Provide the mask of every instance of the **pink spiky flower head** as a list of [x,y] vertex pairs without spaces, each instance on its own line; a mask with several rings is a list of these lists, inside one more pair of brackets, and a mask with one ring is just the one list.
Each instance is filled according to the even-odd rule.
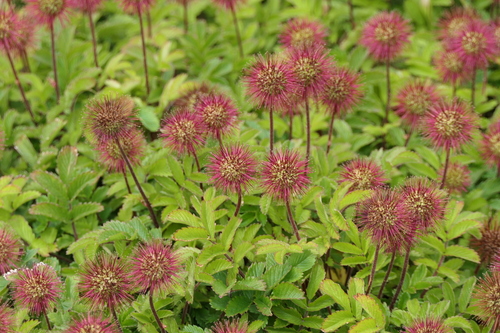
[[480,278],[474,290],[471,304],[473,308],[473,313],[484,323],[488,325],[500,319],[500,301],[500,271],[494,271],[490,273],[487,273],[484,277]]
[[0,274],[4,274],[17,265],[20,259],[21,253],[21,244],[19,240],[13,235],[8,231],[4,229],[0,229]]
[[132,301],[131,293],[134,287],[134,279],[130,273],[130,265],[122,259],[116,257],[108,254],[101,253],[93,260],[88,260],[82,267],[80,273],[80,281],[78,286],[83,298],[87,299],[90,303],[92,308],[103,308],[108,307],[113,309],[121,305]]
[[178,99],[175,100],[174,104],[174,108],[181,109],[186,109],[190,111],[194,112],[198,104],[203,97],[211,94],[216,93],[216,89],[212,86],[205,82],[200,83],[194,83],[194,85],[183,91]]
[[328,80],[332,77],[334,63],[333,59],[328,53],[327,49],[322,45],[316,45],[297,48],[288,49],[288,56],[291,62],[293,71],[300,88],[299,93],[303,100],[310,98],[317,98],[325,91]]
[[458,36],[463,30],[465,30],[469,22],[480,18],[478,14],[474,9],[461,7],[455,7],[450,10],[444,13],[443,17],[439,21],[438,25],[440,29],[439,36],[442,39],[447,39]]
[[491,271],[495,271],[500,272],[500,252],[498,252],[494,255],[491,266],[490,267]]
[[[127,166],[119,147],[116,141],[112,140],[108,141],[104,141],[100,143],[96,143],[97,149],[99,153],[99,160],[112,172],[122,172],[126,171]],[[120,144],[124,152],[132,166],[140,165],[141,157],[143,156],[146,142],[140,130],[136,128],[132,128],[129,135],[120,140]]]
[[212,136],[219,139],[223,136],[229,134],[234,127],[239,113],[238,112],[232,100],[223,94],[212,94],[202,97],[197,105],[196,110],[205,125],[205,127]]
[[18,43],[16,46],[16,54],[21,55],[29,50],[33,48],[36,42],[36,36],[37,26],[35,21],[30,18],[28,14],[23,14],[25,15],[20,16],[20,23],[18,27]]
[[455,98],[453,101],[442,100],[438,103],[432,106],[423,118],[422,130],[424,134],[432,143],[436,147],[448,150],[452,148],[457,149],[467,143],[471,142],[473,132],[477,127],[477,116],[474,112],[470,103]]
[[165,145],[180,154],[186,154],[184,153],[194,154],[197,148],[202,146],[205,142],[205,138],[206,128],[201,118],[198,114],[190,112],[187,110],[181,110],[166,118],[161,130]]
[[125,12],[132,13],[137,13],[135,14],[143,13],[147,11],[153,6],[156,1],[157,0],[120,0],[122,6]]
[[374,190],[370,197],[358,203],[356,209],[357,212],[355,222],[362,231],[366,231],[373,242],[389,253],[399,253],[404,251],[408,251],[415,242],[416,234],[416,225],[411,220],[410,215],[400,192],[388,188],[380,187]]
[[143,292],[149,291],[151,293],[155,293],[164,290],[175,283],[181,269],[178,256],[169,245],[164,244],[161,240],[155,240],[145,244],[139,245],[135,250],[132,257],[132,275],[136,279],[138,288]]
[[481,260],[481,263],[488,265],[492,262],[495,255],[499,253],[500,249],[500,224],[498,220],[495,219],[483,225],[480,230],[481,238],[472,237],[470,240],[471,247],[477,251]]
[[469,81],[472,77],[472,72],[471,68],[467,67],[465,63],[460,59],[458,53],[447,50],[438,53],[434,59],[435,66],[438,73],[442,81],[453,84],[454,85]]
[[405,20],[397,11],[389,12],[385,11],[376,15],[366,22],[360,42],[366,47],[373,58],[378,61],[385,62],[390,62],[402,53],[404,47],[408,44],[411,31],[409,21]]
[[494,35],[497,46],[497,48],[500,48],[500,19],[497,18],[494,22]]
[[344,67],[335,67],[327,81],[326,86],[321,96],[321,100],[328,108],[333,117],[341,115],[349,111],[358,104],[363,96],[362,86],[360,82],[360,75]]
[[62,283],[56,272],[52,267],[42,263],[37,263],[31,268],[25,268],[8,272],[4,276],[7,280],[12,282],[13,292],[13,297],[15,301],[20,307],[28,309],[32,314],[39,315],[45,313],[53,307],[56,301],[60,296],[62,292]]
[[404,333],[450,333],[455,332],[440,319],[432,317],[426,317],[428,318],[415,319],[412,324],[406,327]]
[[72,323],[68,329],[63,332],[66,333],[119,333],[120,331],[115,324],[110,322],[108,319],[104,319],[98,316],[94,316],[89,314],[87,316],[83,317],[72,322]]
[[317,21],[305,18],[294,18],[287,23],[279,37],[280,43],[289,48],[293,47],[294,48],[298,47],[311,46],[318,44],[324,44],[327,33],[327,28]]
[[488,67],[488,62],[494,58],[497,54],[498,50],[494,33],[494,28],[489,24],[478,19],[475,19],[468,23],[463,31],[462,31],[456,36],[449,39],[447,47],[449,50],[458,54],[460,60],[465,64],[466,68],[475,69],[484,69]]
[[405,203],[411,219],[417,224],[418,230],[422,233],[426,233],[430,231],[439,223],[444,219],[447,201],[447,193],[439,188],[438,184],[422,177],[413,177],[406,180],[401,189],[402,193],[402,197]]
[[15,332],[13,328],[15,323],[14,314],[11,308],[10,308],[5,304],[0,304],[0,333],[13,333]]
[[408,84],[401,89],[397,96],[397,105],[395,111],[402,119],[406,125],[413,129],[417,129],[420,125],[421,120],[428,110],[439,101],[440,98],[435,87],[427,82],[417,80]]
[[75,7],[76,1],[72,0],[26,0],[27,5],[26,9],[38,24],[50,26],[53,25],[55,20],[58,19],[62,22],[66,19],[70,9]]
[[374,189],[383,185],[388,180],[384,177],[384,173],[380,166],[371,160],[362,158],[357,158],[345,164],[340,175],[340,182],[351,182],[352,184],[349,191]]
[[219,6],[228,10],[234,11],[238,3],[243,3],[247,0],[212,0],[214,3],[215,4]]
[[85,13],[94,13],[101,4],[103,0],[79,0],[75,2],[75,7],[81,11]]
[[263,185],[265,193],[270,195],[274,198],[287,202],[294,197],[305,192],[310,183],[308,162],[300,156],[299,152],[285,149],[280,151],[271,151],[267,159],[263,164],[263,168],[261,172],[263,181]]
[[212,333],[248,333],[248,323],[238,319],[236,320],[228,321],[230,320],[220,321],[214,324],[213,328],[211,330]]
[[13,11],[9,9],[5,10],[0,10],[0,49],[7,52],[11,52],[15,50],[20,48],[20,40],[19,27],[23,25],[18,15]]
[[115,96],[109,95],[102,97],[97,97],[89,101],[86,106],[86,111],[84,124],[90,135],[97,142],[104,142],[109,141],[122,140],[130,137],[133,130],[136,126],[134,121],[138,119],[134,101],[129,96]]
[[489,165],[496,166],[500,170],[500,120],[498,120],[490,125],[488,133],[484,134],[482,139],[480,148],[481,154],[483,158]]
[[[471,180],[470,171],[467,166],[454,162],[450,162],[448,168],[447,175],[444,186],[451,193],[460,194],[467,191],[467,189],[471,184]],[[439,170],[438,175],[438,180],[443,178],[444,167]]]
[[263,56],[259,54],[255,56],[254,60],[246,70],[243,78],[246,88],[246,92],[251,102],[260,107],[266,108],[270,110],[275,110],[282,111],[287,110],[288,106],[295,96],[299,88],[298,82],[293,73],[293,69],[285,59],[277,55],[271,55],[267,54]]
[[210,160],[210,164],[206,167],[212,176],[211,180],[214,182],[215,187],[226,192],[239,193],[243,190],[246,190],[255,179],[255,176],[258,162],[247,147],[237,144],[238,145],[225,146],[221,147],[219,151],[213,154]]

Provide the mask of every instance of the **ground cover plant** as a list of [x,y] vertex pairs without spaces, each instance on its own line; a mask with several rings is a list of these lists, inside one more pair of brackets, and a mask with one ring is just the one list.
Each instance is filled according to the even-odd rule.
[[500,121],[497,109],[500,78],[500,2],[495,0],[171,0],[2,0],[0,7],[0,116],[0,332],[171,332],[175,333],[316,332],[495,332],[500,330]]

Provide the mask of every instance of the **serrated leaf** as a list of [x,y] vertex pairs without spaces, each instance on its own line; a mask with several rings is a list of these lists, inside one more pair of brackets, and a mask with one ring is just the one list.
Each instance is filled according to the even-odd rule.
[[252,303],[252,300],[246,297],[242,296],[236,296],[231,299],[228,304],[225,311],[226,316],[230,317],[247,311]]
[[180,186],[184,186],[185,178],[184,173],[181,165],[171,154],[167,155],[167,159],[170,170],[175,180]]
[[187,242],[197,240],[207,240],[209,236],[208,232],[203,228],[193,227],[186,227],[178,230],[174,233],[172,237],[174,239],[178,241],[185,241]]
[[452,245],[448,247],[447,246],[445,253],[446,256],[452,256],[460,258],[471,261],[476,263],[480,263],[480,258],[476,251],[472,249],[457,245]]
[[75,175],[72,175],[72,180],[69,184],[68,189],[68,195],[71,201],[75,199],[86,187],[94,184],[98,181],[99,177],[95,172],[91,171]]
[[216,259],[207,264],[204,269],[204,272],[210,275],[212,275],[222,271],[227,270],[233,267],[234,265],[233,263],[226,259]]
[[346,231],[350,229],[346,220],[339,210],[335,209],[331,209],[330,212],[333,221],[337,227],[338,228],[341,230]]
[[263,296],[261,297],[256,297],[254,301],[255,305],[256,305],[259,312],[266,316],[272,316],[273,314],[271,310],[272,306],[272,300],[267,297]]
[[50,219],[63,222],[69,222],[70,218],[69,212],[64,208],[54,203],[47,202],[43,203],[32,205],[29,211],[31,215],[40,215],[48,217]]
[[85,217],[90,215],[95,214],[104,210],[104,208],[101,204],[97,203],[93,203],[91,202],[89,203],[83,203],[73,206],[70,212],[71,220],[73,221],[77,221]]
[[472,327],[469,321],[464,318],[460,316],[454,316],[447,318],[444,320],[444,324],[450,327],[454,327],[463,329],[467,329],[472,330]]
[[14,144],[14,148],[29,165],[33,168],[35,167],[37,163],[38,155],[36,151],[31,142],[26,135],[27,134],[22,134],[19,138]]
[[215,245],[210,245],[205,247],[199,255],[197,259],[197,263],[199,266],[203,266],[207,264],[213,259],[218,256],[226,254],[226,250],[224,248],[221,244],[213,244]]
[[227,249],[228,251],[232,244],[236,231],[240,225],[242,220],[240,218],[236,217],[232,217],[228,222],[221,234],[220,239],[221,244],[225,247],[226,251]]
[[10,222],[10,226],[15,230],[19,237],[20,237],[28,243],[32,243],[35,239],[35,236],[31,227],[24,217],[23,217],[19,215],[15,215],[11,217]]
[[348,311],[342,310],[343,311],[338,311],[333,313],[326,318],[323,323],[322,326],[321,330],[324,332],[333,332],[335,331],[342,326],[354,321],[355,321],[355,319],[352,314]]
[[371,318],[366,318],[350,328],[348,332],[351,333],[370,333],[377,332],[382,329],[377,327],[375,319]]
[[326,275],[326,273],[322,262],[320,260],[319,262],[315,264],[311,271],[306,291],[307,297],[312,300],[314,296],[318,290],[320,286]]
[[459,311],[463,313],[464,312],[465,312],[467,308],[473,291],[476,283],[476,278],[474,277],[469,277],[465,282],[460,289],[460,295],[458,299],[458,303]]
[[248,277],[243,280],[237,281],[233,288],[233,290],[246,290],[265,291],[266,289],[266,285],[264,281],[255,277]]
[[375,320],[377,327],[384,328],[386,321],[381,304],[378,302],[370,295],[358,294],[353,297],[360,303],[362,308]]
[[267,215],[267,214],[272,202],[272,198],[270,195],[266,194],[265,194],[263,195],[262,195],[260,200],[259,203],[260,209],[262,213],[262,214]]
[[41,196],[40,192],[36,191],[27,191],[20,194],[20,195],[15,198],[12,204],[13,210],[15,210],[25,203],[32,200],[36,199]]
[[296,286],[291,283],[287,282],[283,282],[285,283],[278,284],[273,290],[271,294],[271,299],[302,299],[304,298],[304,294],[302,290],[301,290]]
[[275,316],[284,321],[295,325],[301,325],[303,321],[302,315],[295,309],[293,308],[285,308],[281,306],[278,306],[273,308],[273,312]]
[[365,254],[364,253],[363,250],[354,245],[350,243],[342,242],[337,242],[333,244],[332,243],[332,248],[333,248],[341,252],[346,253],[361,255]]
[[64,183],[55,175],[49,172],[43,171],[36,171],[32,173],[32,178],[50,194],[54,196],[64,204],[68,201],[68,194]]
[[182,210],[178,209],[180,210],[175,210],[171,212],[168,215],[166,219],[168,221],[185,224],[186,225],[194,227],[200,227],[202,226],[199,218],[195,216],[191,213],[185,210]]
[[322,294],[330,296],[337,303],[345,310],[350,312],[351,308],[350,301],[348,296],[343,290],[340,285],[336,283],[329,279],[322,281],[320,287],[320,291],[321,289]]
[[339,204],[339,209],[341,210],[347,207],[355,204],[368,197],[371,192],[371,190],[356,190],[349,193],[343,198],[342,199]]
[[74,176],[73,170],[76,164],[78,157],[78,152],[76,147],[67,146],[62,148],[58,155],[57,160],[57,171],[60,178],[63,182],[67,184],[71,181]]
[[210,204],[205,201],[204,200],[201,204],[201,206],[200,219],[203,227],[207,230],[209,234],[211,239],[215,239],[215,216],[214,211]]

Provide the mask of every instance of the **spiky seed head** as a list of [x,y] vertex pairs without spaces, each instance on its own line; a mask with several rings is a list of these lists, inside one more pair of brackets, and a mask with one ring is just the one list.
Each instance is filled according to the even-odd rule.
[[487,133],[483,134],[483,138],[481,142],[480,150],[483,158],[489,165],[493,166],[497,166],[497,168],[500,168],[500,119],[491,124]]
[[239,193],[243,190],[246,190],[255,179],[255,176],[258,162],[248,148],[248,147],[240,145],[222,146],[218,152],[214,153],[210,159],[210,163],[207,168],[212,177],[211,179],[214,183],[215,187],[226,192]]
[[441,78],[444,82],[453,84],[454,85],[466,82],[471,80],[472,76],[472,70],[461,60],[459,54],[448,50],[444,50],[437,53],[436,57],[434,59],[435,66]]
[[344,67],[335,67],[332,72],[326,84],[326,86],[321,96],[321,100],[328,108],[333,117],[341,115],[349,111],[358,104],[363,96],[362,86],[360,82],[360,75]]
[[409,21],[405,20],[400,14],[394,11],[392,12],[388,12],[384,11],[371,18],[364,26],[360,43],[366,47],[373,58],[378,61],[391,61],[395,58],[400,55],[404,47],[408,44],[411,31]]
[[465,30],[469,22],[480,18],[478,14],[474,9],[461,7],[455,7],[450,10],[445,12],[443,16],[439,21],[438,25],[440,29],[439,34],[439,38],[446,40],[458,36],[461,32]]
[[439,223],[444,219],[447,201],[447,193],[439,189],[438,184],[422,177],[413,177],[406,180],[401,189],[402,191],[402,195],[411,218],[417,225],[418,230],[422,233],[426,233],[430,231]]
[[483,225],[480,230],[481,238],[472,237],[470,241],[471,246],[477,251],[481,260],[481,263],[488,265],[491,263],[495,255],[500,252],[500,222],[495,219]]
[[257,54],[250,65],[245,70],[245,74],[243,78],[246,89],[246,93],[252,103],[259,107],[280,111],[285,111],[295,98],[300,87],[293,73],[293,70],[289,63],[284,58],[277,55],[271,55],[267,54],[264,56]]
[[305,18],[295,18],[288,21],[279,37],[280,43],[288,47],[297,47],[312,46],[318,44],[324,44],[327,33],[327,29],[320,22]]
[[409,250],[415,242],[417,229],[415,223],[411,220],[409,212],[402,197],[401,192],[387,188],[379,187],[374,190],[368,198],[358,203],[356,209],[356,217],[355,222],[362,231],[366,231],[374,243],[378,245],[388,253],[400,253]]
[[285,149],[270,152],[267,159],[263,164],[262,175],[264,192],[279,200],[288,201],[294,197],[305,192],[310,183],[308,162],[300,156],[299,152]]
[[374,189],[383,185],[388,180],[384,177],[384,173],[380,166],[371,160],[362,158],[357,158],[345,164],[340,175],[340,182],[351,182],[352,185],[348,191]]
[[37,28],[36,21],[32,20],[32,19],[29,15],[25,14],[19,17],[20,23],[18,26],[18,44],[15,49],[16,55],[19,56],[25,53],[34,48],[36,41],[36,34]]
[[[454,162],[450,162],[448,168],[447,174],[445,182],[444,187],[452,193],[459,194],[466,192],[467,188],[471,185],[471,178],[470,171],[467,166]],[[439,170],[437,179],[441,180],[443,177],[444,167]]]
[[202,97],[196,107],[196,111],[200,116],[210,134],[215,138],[218,138],[228,134],[235,126],[239,114],[232,100],[228,97],[222,94],[211,94]]
[[435,147],[442,148],[446,150],[453,148],[458,149],[465,144],[471,142],[473,131],[478,127],[477,123],[478,119],[470,104],[462,100],[455,99],[452,101],[442,101],[432,106],[425,116],[423,120],[422,130],[427,138],[432,142]]
[[8,231],[4,229],[0,229],[0,274],[4,274],[15,267],[18,263],[20,259],[21,253],[21,244],[18,238],[17,238]]
[[421,120],[430,108],[439,101],[440,98],[435,87],[427,82],[420,81],[416,80],[408,84],[401,89],[397,96],[397,105],[395,111],[402,119],[406,125],[414,129],[419,128]]
[[84,263],[79,274],[80,278],[79,287],[82,297],[88,300],[92,308],[101,308],[110,307],[115,308],[132,300],[131,292],[133,291],[135,281],[130,272],[130,265],[124,260],[108,254],[101,253],[94,259]]
[[4,50],[10,52],[20,48],[20,36],[19,29],[22,25],[21,19],[19,17],[15,12],[9,9],[5,10],[0,10],[0,50]]
[[154,240],[149,243],[140,245],[136,248],[131,259],[132,263],[132,275],[137,282],[137,287],[143,292],[148,291],[154,293],[164,290],[175,283],[181,268],[177,254],[172,250],[171,246],[165,244],[160,240]]
[[428,317],[424,318],[415,319],[409,326],[405,327],[404,333],[450,333],[455,332],[440,319],[432,317]]
[[127,96],[116,96],[108,95],[103,97],[97,97],[89,101],[86,106],[86,111],[84,121],[86,129],[90,132],[90,136],[99,143],[109,141],[122,140],[130,137],[133,130],[136,126],[134,122],[137,120],[137,112],[133,99]]
[[473,313],[484,323],[488,325],[492,323],[500,317],[500,271],[494,271],[490,273],[487,273],[484,277],[480,278],[474,290],[472,298]]
[[120,331],[113,322],[112,324],[108,319],[102,318],[98,316],[87,314],[87,316],[74,320],[68,329],[63,332],[66,333],[119,333]]
[[52,267],[42,263],[37,263],[31,268],[24,268],[7,272],[4,276],[7,280],[12,282],[13,294],[13,298],[20,307],[27,309],[35,315],[39,315],[48,311],[54,306],[56,301],[60,296],[62,292],[62,283],[56,272]]
[[179,98],[175,100],[174,105],[173,105],[175,109],[186,109],[192,112],[194,112],[200,100],[205,96],[215,93],[217,93],[217,89],[206,82],[198,83],[194,82],[192,86],[182,91]]
[[27,10],[31,17],[39,24],[45,25],[49,26],[53,24],[56,19],[58,19],[62,22],[66,19],[70,9],[75,7],[76,1],[72,0],[26,0],[27,4]]
[[228,320],[220,321],[214,324],[213,328],[211,330],[212,333],[248,333],[248,323],[237,319],[232,321]]
[[120,0],[122,6],[125,12],[138,14],[140,13],[144,13],[152,7],[156,1],[157,0]]
[[245,0],[212,0],[214,4],[215,4],[219,6],[228,10],[234,11],[236,7],[239,3],[243,3],[247,1]]
[[498,251],[493,257],[490,267],[491,272],[492,271],[495,271],[500,272],[500,251]]
[[[99,143],[94,143],[99,153],[99,160],[112,172],[124,172],[127,168],[126,162],[121,153],[117,141],[113,140],[114,141],[106,141]],[[120,140],[120,144],[124,152],[132,166],[139,165],[145,149],[146,143],[144,136],[138,128],[132,128],[128,136]]]
[[102,3],[102,0],[77,0],[75,4],[76,8],[83,12],[88,13],[94,13]]
[[15,332],[13,328],[15,323],[14,311],[5,304],[0,304],[0,333],[13,333]]
[[198,148],[205,144],[206,127],[202,119],[199,114],[191,112],[187,110],[179,110],[165,119],[161,130],[162,134],[160,136],[164,138],[165,145],[180,154],[190,153],[191,154],[195,153]]

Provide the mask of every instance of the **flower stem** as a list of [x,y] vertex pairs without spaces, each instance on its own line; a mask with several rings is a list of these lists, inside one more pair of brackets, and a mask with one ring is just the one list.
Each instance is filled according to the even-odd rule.
[[488,332],[493,333],[497,332],[500,322],[500,317],[498,316],[497,316],[494,322],[490,331]]
[[121,154],[126,163],[126,164],[141,195],[148,210],[154,224],[155,228],[159,228],[161,226],[160,225],[154,212],[152,207],[137,178],[130,162],[121,145],[120,140],[117,139],[116,142],[119,148]]
[[236,209],[234,214],[235,218],[238,214],[240,210],[242,202],[242,197],[241,188],[238,188],[238,197]]
[[445,164],[444,167],[442,180],[441,182],[440,189],[443,189],[445,185],[448,168],[449,165],[450,151],[452,149],[448,148],[446,152]]
[[117,314],[114,308],[111,304],[108,304],[108,306],[115,322],[116,322],[116,326],[117,326],[120,332],[123,332],[123,330],[119,321],[118,318]]
[[289,200],[286,200],[285,203],[289,220],[291,224],[295,235],[297,239],[297,241],[300,241],[301,239],[297,225],[293,217],[293,215],[291,209]]
[[60,97],[60,91],[58,78],[56,56],[55,45],[54,28],[53,23],[53,22],[50,24],[51,42],[52,62],[53,66],[54,76],[55,86],[57,99],[57,103],[59,103]]
[[387,124],[388,122],[389,113],[391,98],[391,92],[390,73],[390,62],[388,58],[386,61],[386,74],[387,94],[387,100],[385,113],[385,117],[383,121],[383,125]]
[[146,50],[145,40],[143,23],[142,14],[140,9],[139,7],[138,13],[140,25],[141,35],[142,48],[143,56],[143,64],[145,73],[146,87],[147,94],[149,97],[150,91],[148,68]]
[[242,43],[238,22],[234,6],[232,6],[231,9],[234,25],[235,27],[236,35],[238,43],[240,57],[242,58],[244,57],[244,53]]
[[76,227],[75,222],[72,222],[72,229],[75,241],[77,241],[79,239]]
[[23,49],[21,52],[21,57],[23,64],[23,71],[29,73],[31,72],[31,70],[28,56],[27,55],[26,49]]
[[380,244],[377,244],[373,261],[371,272],[369,278],[368,284],[366,292],[367,296],[370,293],[372,286],[374,278],[375,273],[376,271],[376,267],[380,250]]
[[396,255],[396,252],[393,252],[392,255],[391,260],[388,266],[386,274],[382,283],[379,292],[378,297],[380,300],[383,294],[383,291],[387,283],[391,272],[393,267]]
[[413,128],[411,128],[409,132],[406,140],[405,141],[404,147],[407,147],[413,133]]
[[220,131],[217,131],[216,137],[219,143],[219,145],[221,149],[223,148],[223,144]]
[[354,10],[352,0],[348,0],[349,11],[350,21],[352,29],[355,29],[356,24],[355,23],[354,14]]
[[43,312],[44,316],[44,317],[46,321],[47,327],[49,331],[52,330],[52,327],[50,322],[46,311]]
[[146,11],[146,15],[148,26],[148,38],[152,39],[152,22],[150,9]]
[[408,249],[404,260],[403,268],[401,273],[401,277],[395,293],[389,307],[390,311],[392,311],[395,305],[401,291],[406,275],[409,263],[410,251],[410,249]]
[[29,102],[26,97],[24,89],[22,86],[18,76],[18,74],[16,70],[14,65],[13,60],[8,47],[7,48],[4,41],[4,48],[6,51],[15,79],[19,89],[21,93],[22,98],[26,108],[29,112],[32,119],[35,124],[35,120],[34,115],[31,109]]
[[184,29],[184,33],[187,34],[188,32],[188,6],[187,1],[184,1],[183,8],[183,17]]
[[289,140],[291,141],[293,138],[293,121],[294,113],[293,115],[293,110],[290,106],[289,113],[289,121],[290,119],[289,128]]
[[306,135],[307,139],[306,146],[306,161],[309,161],[310,156],[311,144],[311,133],[310,115],[309,100],[306,96],[305,100],[306,114]]
[[126,185],[129,195],[130,194],[132,193],[131,190],[127,177],[125,168],[123,171],[122,169],[122,172]]
[[149,294],[149,302],[151,310],[156,321],[159,327],[161,333],[166,333],[166,332],[154,306],[153,297],[153,293],[150,289]]
[[333,131],[334,127],[333,128],[334,122],[334,115],[337,113],[334,111],[331,116],[329,127],[328,140],[326,153],[328,154],[330,150],[332,142]]
[[273,113],[273,109],[271,108],[269,109],[270,113],[270,123],[269,121],[270,127],[270,151],[272,152],[274,148],[274,126]]
[[88,15],[89,23],[91,34],[93,46],[94,62],[96,67],[99,67],[98,60],[97,49],[97,45],[96,40],[94,23],[92,19],[92,15],[90,11],[87,11]]
[[471,95],[471,103],[474,108],[475,106],[475,97],[476,83],[476,79],[477,71],[476,67],[474,67],[472,73],[472,78]]

